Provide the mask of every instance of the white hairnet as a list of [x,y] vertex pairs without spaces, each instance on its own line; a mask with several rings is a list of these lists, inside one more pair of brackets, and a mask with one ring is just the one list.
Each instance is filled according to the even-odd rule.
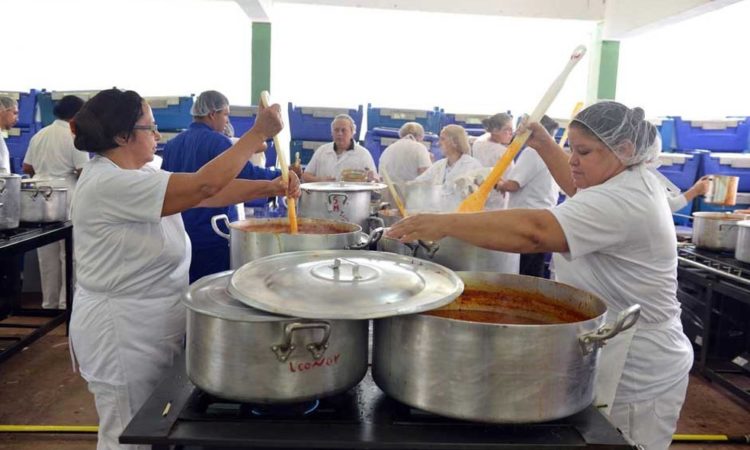
[[228,100],[221,92],[210,90],[201,93],[194,102],[191,108],[191,115],[194,117],[203,117],[213,112],[220,111],[229,106]]
[[631,109],[622,104],[612,101],[602,101],[586,108],[576,115],[572,122],[582,125],[612,150],[625,166],[631,166],[642,163],[648,163],[657,159],[661,149],[661,143],[655,126],[646,120],[643,109],[637,107]]
[[14,99],[8,96],[2,95],[0,95],[0,111],[3,111],[17,106],[17,101]]

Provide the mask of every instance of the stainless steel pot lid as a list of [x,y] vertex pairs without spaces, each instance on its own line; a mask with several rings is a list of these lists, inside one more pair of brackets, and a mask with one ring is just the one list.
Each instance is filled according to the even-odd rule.
[[289,318],[268,313],[248,306],[238,301],[229,294],[227,290],[233,271],[225,271],[201,278],[192,284],[182,299],[187,308],[193,311],[210,316],[232,321],[243,322],[263,322],[289,320]]
[[270,312],[302,318],[329,319],[368,319],[418,313],[446,305],[460,295],[463,290],[463,282],[453,271],[437,264],[412,257],[382,252],[347,250],[325,250],[282,253],[252,261],[235,271],[228,288],[231,295],[247,305]]
[[347,192],[370,191],[375,191],[387,188],[387,186],[381,183],[359,182],[346,182],[338,181],[336,182],[320,182],[304,183],[300,185],[300,189],[306,191],[335,192]]

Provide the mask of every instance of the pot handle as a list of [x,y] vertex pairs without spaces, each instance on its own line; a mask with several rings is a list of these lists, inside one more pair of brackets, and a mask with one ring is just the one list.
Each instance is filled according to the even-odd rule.
[[361,231],[358,232],[359,238],[358,242],[354,244],[345,247],[346,250],[362,250],[368,248],[373,238],[371,233],[368,237],[368,234]]
[[323,329],[324,335],[320,342],[316,343],[310,343],[305,346],[310,352],[315,360],[320,360],[328,347],[328,342],[330,335],[330,331],[331,327],[329,322],[323,321],[319,322],[296,322],[287,324],[284,329],[284,336],[281,344],[271,346],[271,350],[276,354],[277,359],[281,362],[286,362],[289,357],[296,347],[292,343],[292,335],[295,331],[307,329],[314,329],[318,328]]
[[730,229],[734,228],[738,228],[738,225],[736,224],[719,224],[719,229],[720,231],[727,228]]
[[49,199],[53,193],[53,189],[52,186],[37,186],[36,190],[33,196],[34,197],[39,196],[37,195],[42,194],[45,199],[46,200],[50,200]]
[[367,218],[369,229],[373,230],[377,228],[384,228],[385,224],[384,220],[380,217],[375,215],[372,215]]
[[0,194],[2,194],[5,192],[6,180],[2,178],[0,178]]
[[224,232],[219,228],[217,223],[219,220],[223,220],[227,228],[229,228],[229,217],[225,214],[219,214],[211,218],[211,225],[215,233],[220,236],[230,241],[230,235]]
[[435,255],[440,248],[438,243],[433,241],[425,241],[419,240],[418,242],[419,246],[423,248],[427,252],[427,256],[429,259],[433,259]]
[[579,343],[584,356],[595,351],[605,345],[606,341],[614,337],[621,332],[631,328],[636,322],[640,315],[641,309],[640,305],[635,304],[618,314],[617,318],[613,324],[605,324],[596,330],[579,336]]

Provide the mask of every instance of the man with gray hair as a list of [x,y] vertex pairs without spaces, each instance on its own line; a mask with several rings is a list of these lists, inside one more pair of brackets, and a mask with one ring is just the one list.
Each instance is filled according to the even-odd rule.
[[379,163],[379,173],[382,174],[385,172],[393,182],[404,182],[413,180],[430,167],[432,163],[429,152],[423,143],[424,133],[424,129],[421,124],[414,122],[406,122],[399,130],[399,140],[393,143],[386,148],[380,158]]
[[[11,97],[0,95],[0,132],[4,130],[9,130],[17,123],[19,111],[17,101]],[[0,134],[0,173],[10,173],[12,172],[11,168],[9,150],[1,133]]]
[[333,142],[322,145],[315,151],[302,176],[304,182],[329,181],[341,180],[343,170],[355,170],[364,172],[368,180],[378,180],[377,173],[372,156],[367,149],[357,144],[354,139],[356,131],[356,126],[353,119],[348,114],[340,114],[335,117],[331,124]]
[[[193,120],[188,129],[167,142],[164,149],[162,168],[170,172],[196,172],[205,164],[232,146],[232,141],[223,133],[229,122],[230,107],[228,100],[221,92],[210,90],[199,94],[191,109]],[[193,208],[182,213],[185,228],[191,240],[192,248],[192,259],[189,274],[190,283],[204,276],[222,271],[229,270],[229,249],[225,239],[217,235],[211,228],[211,218],[216,215],[226,214],[231,222],[238,220],[238,213],[235,206],[219,208]],[[278,171],[256,166],[248,162],[236,178],[251,179],[272,180],[280,175]],[[266,148],[265,144],[256,150],[262,153]]]

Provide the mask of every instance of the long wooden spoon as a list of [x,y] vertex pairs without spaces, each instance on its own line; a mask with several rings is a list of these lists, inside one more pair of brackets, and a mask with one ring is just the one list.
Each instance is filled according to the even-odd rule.
[[[530,129],[515,137],[503,155],[477,190],[463,200],[458,209],[459,212],[477,212],[483,209],[489,195],[513,159],[523,146],[531,134]],[[528,122],[531,123],[539,121],[562,88],[569,74],[577,62],[581,60],[586,51],[586,46],[578,46],[571,55],[567,64],[563,70],[553,82],[529,117]]]
[[381,173],[386,184],[402,217],[405,218],[407,217],[406,209],[400,197],[385,168],[386,167],[381,167]]
[[[280,166],[282,175],[282,179],[287,186],[289,181],[289,170],[277,135],[274,135],[273,140],[277,156],[277,161]],[[298,225],[296,213],[296,200],[290,197],[287,197],[287,212],[290,225],[291,234],[298,234]],[[262,91],[260,95],[260,102],[263,107],[269,107],[270,103],[268,91]]]

